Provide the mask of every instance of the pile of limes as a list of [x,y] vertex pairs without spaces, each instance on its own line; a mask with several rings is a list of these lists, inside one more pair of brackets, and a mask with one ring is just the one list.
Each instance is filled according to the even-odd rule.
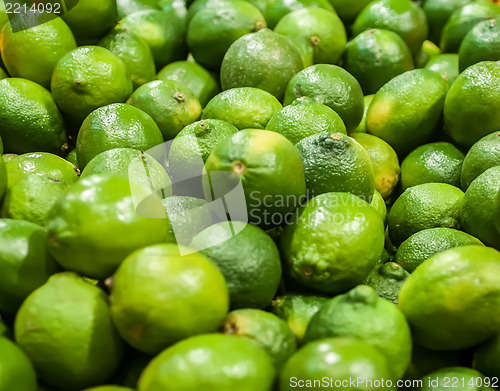
[[282,391],[298,389],[387,390],[491,390],[500,387],[500,4],[493,0],[83,0],[0,3],[0,391]]

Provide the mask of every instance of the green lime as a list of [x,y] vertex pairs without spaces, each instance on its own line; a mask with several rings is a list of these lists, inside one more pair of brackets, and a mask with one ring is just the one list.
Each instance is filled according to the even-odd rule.
[[47,234],[46,230],[38,225],[25,221],[6,219],[0,219],[0,264],[3,272],[0,278],[0,310],[5,314],[14,315],[26,297],[33,291],[45,283],[48,278],[58,270],[56,263],[46,248]]
[[[134,199],[131,192],[144,191],[144,185],[132,183],[121,176],[95,175],[78,181],[55,205],[48,218],[47,227],[49,234],[48,246],[51,253],[60,265],[69,270],[73,270],[91,278],[104,278],[110,276],[127,255],[139,248],[164,241],[167,236],[167,226],[164,219],[141,217],[134,206]],[[165,214],[159,198],[152,207],[160,208]]]
[[421,49],[415,60],[415,68],[424,68],[430,60],[441,53],[440,49],[437,45],[427,39],[423,44]]
[[330,294],[343,292],[362,282],[376,264],[384,247],[384,225],[377,211],[367,202],[349,193],[326,193],[315,197],[307,203],[301,214],[294,217],[291,224],[286,227],[284,232],[281,236],[281,254],[287,274],[297,283],[314,291]]
[[9,77],[9,76],[6,72],[1,66],[0,69],[0,80],[4,79]]
[[422,45],[428,34],[428,27],[424,11],[414,2],[410,0],[376,0],[367,5],[356,18],[352,28],[354,36],[372,28],[386,29],[394,32],[400,35],[404,40],[415,57],[420,52]]
[[477,1],[473,1],[455,10],[443,28],[441,37],[440,46],[443,52],[447,53],[457,53],[463,40],[469,31],[480,22],[486,20],[500,16],[500,7],[494,2],[487,0],[479,0]]
[[[170,180],[164,168],[159,162],[149,155],[144,152],[129,148],[116,148],[99,153],[93,158],[81,173],[81,178],[86,178],[96,174],[111,174],[120,176],[127,178],[137,183],[151,184],[154,189],[165,187],[169,184]],[[147,166],[147,176],[142,174]]]
[[231,308],[264,308],[270,304],[275,295],[281,280],[281,264],[278,250],[272,239],[261,229],[252,225],[236,221],[229,223],[225,222],[214,224],[201,232],[193,238],[190,247],[199,251],[210,259],[224,274],[230,293]]
[[179,152],[182,153],[182,158],[186,159],[192,156],[196,158],[200,155],[205,162],[218,143],[227,138],[232,136],[239,131],[236,127],[225,121],[214,119],[207,119],[195,122],[183,128],[175,138],[171,148],[171,152],[174,156],[169,156],[170,161],[174,166],[175,156]]
[[99,39],[115,26],[118,20],[117,13],[116,0],[86,0],[75,3],[74,7],[62,15],[62,19],[67,23],[80,45],[93,43]]
[[202,112],[200,103],[193,93],[186,87],[180,83],[172,80],[155,80],[140,87],[128,98],[127,103],[140,109],[149,114],[157,124],[161,131],[165,140],[173,139],[184,127],[198,120]]
[[343,55],[342,63],[346,70],[350,72],[359,82],[365,94],[373,94],[379,90],[384,84],[398,75],[410,70],[414,69],[412,55],[405,42],[399,35],[392,31],[379,29],[371,29],[361,33],[351,40]]
[[473,369],[465,367],[447,367],[431,373],[425,376],[423,388],[422,386],[421,391],[446,391],[453,384],[457,384],[457,387],[464,391],[494,391],[486,384],[492,380],[485,378],[483,374]]
[[423,9],[427,17],[429,28],[429,39],[436,44],[440,43],[442,31],[446,23],[455,10],[460,8],[465,5],[471,3],[471,0],[426,0],[423,5]]
[[196,61],[211,71],[218,71],[222,63],[225,54],[229,48],[238,38],[266,27],[266,22],[261,12],[255,6],[248,2],[240,0],[232,0],[234,1],[220,2],[212,7],[209,6],[197,12],[192,18],[189,23],[187,31],[187,40],[190,51]]
[[146,150],[162,143],[163,139],[162,134],[155,122],[146,112],[127,104],[117,103],[98,108],[91,113],[84,121],[79,131],[76,143],[76,152],[80,169],[84,169],[89,162],[96,156],[102,152],[116,148],[131,148],[139,150]]
[[129,31],[133,33],[144,40],[149,47],[153,56],[157,69],[160,69],[171,62],[184,59],[187,54],[187,49],[185,41],[186,28],[184,24],[184,20],[176,15],[173,10],[169,12],[152,9],[145,10],[132,13],[120,21],[116,29]]
[[370,134],[356,133],[352,133],[351,137],[361,145],[365,149],[369,156],[373,168],[375,180],[375,188],[384,199],[388,199],[390,195],[394,192],[399,181],[400,175],[400,166],[398,157],[395,151],[390,145],[380,138]]
[[32,80],[46,88],[50,88],[50,83],[53,70],[60,58],[69,51],[76,48],[76,43],[71,31],[64,21],[60,18],[56,18],[46,23],[27,29],[14,32],[10,23],[6,23],[0,34],[0,43],[2,58],[7,70],[12,77],[18,77]]
[[303,68],[302,58],[292,42],[285,37],[268,29],[262,29],[255,33],[247,34],[236,40],[229,48],[224,56],[221,66],[220,75],[221,85],[224,90],[239,87],[253,87],[261,89],[270,93],[280,100],[282,100],[287,85],[292,77]]
[[276,0],[272,1],[268,1],[266,5],[265,10],[263,13],[267,22],[269,28],[273,29],[284,16],[296,10],[306,8],[320,8],[334,12],[335,12],[333,7],[329,0]]
[[407,271],[411,273],[423,262],[436,254],[451,248],[467,245],[482,245],[480,240],[464,232],[454,229],[441,227],[425,229],[414,234],[403,242],[396,252],[395,261],[399,264]]
[[40,379],[46,383],[60,389],[80,389],[106,382],[117,368],[122,356],[123,344],[112,322],[107,296],[101,289],[86,282],[79,276],[70,272],[54,274],[47,282],[28,296],[17,314],[14,325],[16,342],[26,354],[34,366]]
[[78,163],[78,162],[76,154],[76,149],[72,149],[66,156],[65,160],[66,160],[74,166],[79,172]]
[[37,151],[60,153],[66,140],[65,128],[63,118],[49,91],[32,81],[18,78],[7,78],[0,81],[0,121],[2,125],[0,132],[5,151],[9,153],[23,153]]
[[45,225],[50,211],[60,198],[66,194],[70,188],[68,184],[60,180],[52,178],[48,176],[34,175],[29,175],[20,179],[14,184],[8,188],[0,207],[0,217],[5,218],[29,221],[36,224]]
[[295,353],[286,364],[280,376],[279,391],[292,391],[299,387],[315,388],[320,383],[326,388],[353,389],[351,390],[367,391],[374,390],[373,384],[382,379],[389,380],[391,375],[389,365],[383,353],[378,349],[358,339],[342,338],[327,338],[307,344]]
[[340,58],[346,46],[347,40],[346,30],[341,20],[333,11],[316,7],[308,7],[296,10],[284,16],[278,23],[275,28],[276,33],[288,36],[302,37],[308,41],[313,48],[313,62],[323,64],[336,64]]
[[500,166],[495,166],[487,170],[476,178],[467,189],[464,197],[461,217],[463,225],[465,231],[481,240],[484,244],[500,249],[500,232],[496,229],[496,225],[498,217],[495,213],[497,199],[497,195],[500,190]]
[[8,179],[4,161],[2,158],[0,161],[0,202],[1,202],[3,198],[7,188]]
[[306,96],[319,103],[325,104],[337,112],[342,119],[348,132],[352,131],[357,127],[361,120],[363,115],[364,103],[362,90],[357,80],[349,73],[345,70],[337,66],[329,64],[318,64],[309,67],[301,71],[292,78],[287,87],[284,100],[284,105],[289,105],[296,99],[302,96]]
[[372,1],[370,0],[329,0],[330,4],[333,6],[335,11],[339,16],[342,20],[346,26],[352,24],[361,11]]
[[444,227],[458,229],[462,227],[461,217],[462,205],[464,201],[464,193],[458,188],[448,184],[442,183],[424,183],[406,189],[403,193],[394,203],[388,217],[388,225],[390,237],[396,248],[400,245],[413,234],[425,229],[439,227]]
[[240,87],[221,92],[208,102],[203,112],[202,119],[210,119],[210,118],[223,120],[235,126],[239,129],[253,128],[264,129],[271,118],[276,112],[283,108],[281,104],[274,96],[267,92],[256,88],[248,87]]
[[126,258],[113,276],[112,288],[110,297],[112,318],[121,336],[134,348],[149,354],[155,354],[172,344],[193,335],[214,332],[221,325],[229,307],[229,299],[228,290],[222,273],[206,257],[187,248],[171,244],[159,244],[140,249]]
[[98,46],[83,46],[66,53],[59,61],[55,67],[52,75],[51,88],[54,99],[63,113],[67,115],[76,122],[81,123],[93,110],[106,105],[125,101],[132,91],[132,82],[126,65],[120,58],[108,50]]
[[461,180],[462,188],[466,190],[475,179],[489,168],[500,164],[500,132],[494,132],[484,137],[475,143],[468,152],[463,163],[461,174]]
[[163,351],[151,361],[141,376],[138,391],[189,391],[193,390],[216,391],[272,391],[275,374],[275,370],[270,356],[252,340],[229,335],[213,334],[192,337],[184,340]]
[[493,336],[500,329],[500,316],[490,310],[500,305],[500,286],[499,282],[500,268],[500,253],[494,249],[475,245],[455,247],[438,253],[421,264],[408,278],[400,291],[399,300],[399,307],[405,315],[412,328],[412,334],[416,343],[434,350],[456,350],[474,346]]
[[160,80],[174,80],[184,85],[192,91],[199,101],[202,107],[205,107],[208,102],[216,95],[220,92],[220,88],[219,83],[215,77],[208,71],[200,65],[194,62],[186,61],[177,61],[167,65],[158,72],[157,78]]
[[286,321],[289,327],[294,333],[299,343],[302,343],[306,330],[310,320],[321,307],[324,304],[329,300],[327,297],[311,295],[297,294],[292,293],[276,297],[272,302],[271,311],[276,315],[285,321]]
[[44,152],[39,152],[35,153],[29,153],[15,156],[6,163],[6,167],[8,176],[8,187],[15,185],[19,180],[31,175],[37,175],[47,177],[64,182],[70,185],[78,181],[80,172],[74,165],[59,156]]
[[460,71],[464,70],[468,67],[479,62],[486,61],[496,61],[500,60],[500,14],[494,19],[486,20],[479,23],[469,31],[463,40],[459,50],[459,61]]
[[[217,9],[218,7],[226,5],[232,1],[230,0],[197,0],[191,1],[193,0],[186,0],[191,3],[188,10],[187,17],[187,24],[189,24],[192,19],[199,11],[209,8]],[[247,1],[250,3],[252,1]]]
[[254,341],[269,354],[278,370],[281,369],[290,356],[294,353],[297,347],[296,337],[286,322],[275,315],[271,313],[256,309],[239,309],[229,313],[224,321],[223,330],[225,334],[248,338]]
[[[205,186],[205,193],[215,193],[215,199],[226,194],[224,190],[231,191],[237,183],[241,182],[245,196],[248,216],[248,221],[263,228],[270,228],[284,223],[288,214],[294,211],[304,200],[306,192],[306,185],[303,165],[300,154],[296,147],[282,135],[271,131],[256,129],[245,129],[221,141],[212,152],[206,162],[205,168],[211,182],[211,187]],[[222,177],[216,172],[227,172]]]
[[313,196],[330,192],[342,192],[351,193],[370,203],[375,189],[375,183],[373,169],[368,153],[359,143],[352,138],[342,133],[331,133],[323,132],[304,138],[296,144],[304,165],[307,190]]
[[454,142],[461,146],[469,148],[481,138],[497,130],[500,119],[500,113],[495,109],[500,102],[500,62],[480,62],[468,68],[458,77],[449,90],[444,107],[444,121],[450,135]]
[[453,83],[459,76],[459,71],[458,67],[459,63],[459,58],[458,54],[438,54],[429,60],[424,68],[438,73],[448,82],[448,85],[450,88]]
[[371,94],[372,95],[368,95],[364,96],[364,110],[362,119],[358,126],[353,130],[350,132],[351,137],[353,133],[367,133],[366,124],[366,117],[368,110],[369,106],[375,95]]
[[114,30],[99,41],[99,45],[109,50],[123,61],[128,69],[132,82],[134,90],[144,84],[155,79],[156,70],[154,60],[151,51],[145,41],[130,31],[124,30]]
[[130,14],[140,11],[152,9],[153,10],[160,10],[159,1],[157,0],[116,0],[117,6],[118,18],[121,19]]
[[346,128],[340,116],[333,110],[327,106],[316,102],[307,97],[302,97],[297,99],[290,104],[274,114],[267,124],[266,129],[280,133],[295,144],[307,137],[315,134],[324,132],[335,133],[342,133],[346,134]]
[[483,373],[487,376],[491,378],[498,377],[500,374],[500,334],[499,334],[480,345],[475,349],[473,363],[474,368]]
[[210,203],[203,199],[187,196],[170,196],[163,199],[162,202],[166,212],[168,220],[168,235],[167,242],[176,243],[181,245],[191,243],[192,239],[199,233],[213,224],[214,220],[213,211],[210,206]]
[[367,132],[381,138],[393,147],[400,157],[403,157],[416,147],[426,142],[435,131],[439,123],[448,88],[445,80],[437,73],[424,69],[417,69],[402,74],[389,81],[377,92],[369,107],[366,122]]
[[360,285],[344,294],[339,295],[325,303],[313,317],[308,326],[305,337],[306,342],[328,338],[355,338],[379,349],[386,356],[391,372],[391,377],[398,379],[402,377],[410,362],[412,345],[410,329],[402,313],[390,302],[378,296],[374,289],[365,285]]
[[126,387],[111,385],[108,385],[104,386],[100,386],[96,387],[88,388],[82,391],[134,391],[133,389]]
[[409,273],[396,263],[390,262],[386,262],[375,267],[365,280],[364,284],[372,287],[379,296],[397,305],[399,292],[406,279],[409,275]]
[[410,187],[425,183],[447,183],[456,187],[460,187],[460,177],[462,166],[464,159],[464,154],[452,144],[447,142],[436,142],[420,146],[412,151],[403,161],[401,165],[401,183],[403,191]]
[[0,377],[2,380],[0,384],[0,391],[10,391],[14,390],[33,391],[37,391],[38,390],[36,374],[32,364],[26,355],[18,346],[8,339],[1,335],[0,340]]
[[377,190],[374,190],[374,192],[370,203],[372,207],[374,207],[377,212],[378,212],[381,219],[384,223],[385,225],[387,218],[387,206],[384,199],[381,195]]

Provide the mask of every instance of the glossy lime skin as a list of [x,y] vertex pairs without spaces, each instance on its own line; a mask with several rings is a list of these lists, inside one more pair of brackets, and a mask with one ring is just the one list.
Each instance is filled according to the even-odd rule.
[[4,152],[22,154],[21,153],[43,151],[59,154],[63,145],[66,141],[65,127],[63,118],[50,92],[36,83],[29,80],[17,78],[0,79],[0,120],[2,124],[0,131],[4,148]]
[[98,46],[82,46],[66,53],[55,66],[51,81],[51,90],[55,101],[61,111],[76,121],[80,123],[93,111],[100,107],[114,103],[124,102],[133,90],[131,78],[126,65],[121,59],[106,49]]
[[367,113],[366,125],[368,133],[378,136],[392,146],[400,158],[403,157],[416,147],[428,141],[438,126],[447,92],[447,83],[437,73],[424,69],[417,69],[402,74],[389,81],[375,94]]
[[293,76],[303,68],[302,58],[292,42],[285,37],[268,29],[263,29],[255,33],[245,35],[234,42],[227,51],[222,62],[220,74],[221,85],[223,90],[240,87],[253,87],[261,89],[270,93],[278,99],[282,100],[288,83]]
[[4,336],[0,336],[0,377],[2,380],[0,384],[0,390],[3,391],[19,390],[28,391],[36,391],[38,390],[36,374],[32,364],[24,352],[15,344]]
[[434,255],[448,249],[465,245],[482,245],[481,241],[473,236],[459,230],[443,227],[431,228],[420,231],[414,234],[404,241],[398,249],[395,256],[395,261],[399,264],[407,271],[411,273],[423,262]]
[[25,300],[18,313],[14,324],[15,340],[27,355],[37,371],[39,377],[46,383],[62,389],[80,389],[107,382],[120,363],[123,350],[123,343],[115,329],[111,319],[107,295],[101,289],[86,282],[77,274],[70,272],[54,274],[45,284],[36,290]]
[[396,76],[407,71],[414,69],[412,55],[405,42],[399,35],[392,31],[380,29],[372,29],[361,33],[351,40],[343,55],[343,66],[359,81],[365,95],[374,94],[387,82]]
[[64,21],[59,17],[48,22],[35,27],[17,32],[13,32],[10,23],[6,24],[3,29],[0,26],[0,45],[2,48],[2,58],[7,70],[12,77],[18,77],[31,80],[41,85],[46,88],[50,88],[50,84],[53,68],[61,57],[69,51],[76,48],[76,43],[71,31]]
[[284,106],[291,104],[294,100],[303,96],[307,96],[319,103],[325,104],[337,112],[344,122],[348,132],[356,128],[363,117],[364,101],[362,89],[357,80],[349,73],[345,70],[337,66],[329,64],[319,64],[308,67],[296,74],[290,81],[286,89],[284,100]]
[[486,384],[493,384],[490,379],[485,379],[483,374],[476,370],[465,367],[448,367],[432,372],[425,377],[429,380],[422,386],[422,391],[444,391],[448,388],[449,378],[454,383],[456,378],[458,380],[457,385],[464,391],[494,391]]
[[329,0],[291,0],[293,1],[285,0],[276,0],[278,1],[269,2],[265,8],[263,13],[269,28],[274,29],[280,20],[286,15],[298,9],[307,8],[320,8],[331,11],[335,12],[333,7]]
[[477,24],[465,37],[460,46],[459,55],[459,67],[460,71],[464,70],[468,67],[476,63],[484,61],[496,61],[500,60],[500,19],[490,19]]
[[[296,352],[286,364],[280,376],[279,385],[279,391],[289,391],[297,389],[298,385],[302,384],[307,385],[309,381],[312,387],[313,382],[324,378],[328,379],[326,385],[331,388],[330,377],[334,382],[338,381],[337,385],[348,385],[350,380],[360,377],[373,381],[383,379],[390,379],[389,367],[385,357],[378,349],[362,341],[346,338],[328,338],[309,343]],[[350,388],[357,391],[368,391],[374,389],[368,384]]]
[[239,309],[229,313],[224,322],[223,329],[225,334],[231,335],[235,335],[239,337],[248,338],[254,341],[270,355],[277,369],[280,370],[285,363],[295,351],[297,347],[296,337],[286,322],[273,314],[262,310],[254,309]]
[[77,137],[76,146],[76,152],[79,166],[82,170],[98,154],[105,151],[116,148],[133,148],[140,151],[145,151],[163,142],[163,137],[159,128],[149,114],[133,106],[122,103],[116,103],[99,108],[93,111],[83,122]]
[[450,88],[454,81],[458,78],[459,74],[459,58],[458,54],[448,53],[443,54],[439,54],[430,59],[425,66],[425,68],[438,73],[448,82],[448,85]]
[[217,267],[204,256],[189,249],[172,244],[159,244],[140,249],[126,258],[113,277],[113,286],[110,298],[112,318],[121,336],[134,348],[148,354],[156,354],[174,343],[194,335],[215,332],[222,324],[229,307],[229,296],[224,277]]
[[[351,288],[363,281],[377,262],[383,249],[384,239],[384,225],[377,211],[367,202],[349,193],[326,193],[315,197],[307,203],[301,214],[293,217],[292,224],[288,225],[281,237],[281,252],[287,274],[299,284],[312,290],[328,294],[339,293]],[[354,230],[353,221],[357,222]]]
[[498,122],[500,118],[500,113],[492,109],[500,100],[500,63],[492,61],[484,61],[471,66],[461,73],[449,90],[444,107],[444,122],[452,139],[456,144],[465,148],[469,148],[481,138],[498,130]]
[[405,372],[410,362],[412,345],[410,328],[405,318],[399,309],[392,303],[380,297],[373,288],[366,285],[360,285],[344,294],[339,295],[325,303],[309,322],[305,337],[305,343],[326,338],[355,338],[367,343],[379,349],[387,357],[387,361],[390,366],[391,378],[400,379]]
[[429,39],[436,44],[439,44],[442,31],[446,23],[455,10],[465,5],[469,4],[472,0],[426,0],[422,7],[426,15],[429,26]]
[[[409,322],[415,342],[424,347],[436,350],[458,350],[474,346],[492,337],[497,333],[500,322],[500,316],[489,309],[498,306],[500,301],[499,275],[500,265],[500,253],[492,248],[471,245],[452,248],[437,254],[421,264],[408,278],[400,291],[399,300],[399,307]],[[476,281],[482,282],[479,286]]]
[[[47,227],[49,234],[48,246],[51,253],[60,265],[66,269],[76,271],[88,277],[97,278],[105,278],[111,275],[127,255],[139,248],[164,241],[167,236],[167,226],[164,219],[142,217],[137,213],[130,188],[135,186],[121,176],[101,175],[95,175],[88,178],[83,179],[73,186],[67,194],[59,200],[52,210],[48,218]],[[159,199],[159,208],[163,209]]]
[[188,391],[202,389],[208,391],[231,391],[235,390],[244,391],[271,391],[275,375],[275,370],[270,356],[251,340],[234,336],[217,334],[207,334],[186,339],[165,350],[153,359],[141,376],[139,383],[138,391]]

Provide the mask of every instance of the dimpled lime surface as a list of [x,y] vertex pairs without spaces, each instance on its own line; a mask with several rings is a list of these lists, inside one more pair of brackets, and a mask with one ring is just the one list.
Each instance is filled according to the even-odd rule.
[[285,267],[287,274],[301,285],[313,290],[329,294],[342,292],[360,283],[368,274],[375,265],[383,249],[384,237],[384,226],[377,211],[365,201],[353,195],[346,193],[325,193],[314,198],[307,203],[300,216],[294,216],[292,224],[287,226],[281,237],[281,249]]
[[450,135],[454,142],[462,147],[469,148],[481,138],[497,130],[500,119],[500,113],[495,109],[500,101],[500,62],[486,61],[473,65],[460,74],[449,90],[444,107],[444,121]]
[[271,391],[275,374],[271,358],[266,352],[251,340],[234,336],[217,334],[207,334],[186,339],[165,350],[153,359],[142,374],[139,382],[138,391],[186,391],[197,390],[202,388],[207,391],[231,391],[235,390],[246,391]]
[[188,249],[172,244],[159,244],[141,249],[128,256],[113,277],[114,281],[110,298],[112,318],[121,336],[136,349],[149,354],[155,354],[172,344],[193,335],[214,332],[221,325],[228,310],[229,302],[228,290],[223,275],[205,256]]
[[389,364],[383,354],[376,348],[362,341],[348,338],[328,338],[307,344],[293,355],[284,368],[280,376],[279,385],[279,391],[293,391],[301,384],[313,388],[314,382],[324,378],[329,389],[331,385],[330,379],[337,385],[347,385],[355,379],[363,378],[358,387],[352,389],[363,391],[373,390],[372,384],[375,380],[386,379],[390,378]]
[[284,101],[285,106],[291,104],[294,100],[303,96],[307,96],[319,103],[325,104],[337,112],[342,119],[348,132],[356,128],[362,119],[364,106],[363,92],[357,80],[349,73],[345,70],[337,66],[328,64],[318,64],[309,67],[301,71],[294,76],[289,83],[286,89]]
[[473,244],[482,245],[480,240],[464,232],[454,229],[440,227],[436,228],[431,228],[420,231],[411,236],[401,244],[396,253],[395,260],[400,265],[406,270],[411,273],[423,262],[434,255],[450,248]]
[[295,144],[304,138],[324,131],[333,133],[334,132],[346,133],[345,125],[340,117],[334,110],[327,106],[316,102],[306,97],[302,97],[297,99],[287,106],[273,115],[266,127],[266,129],[274,131],[283,135]]
[[280,102],[274,96],[267,92],[256,88],[248,87],[243,87],[239,88],[235,88],[222,92],[209,101],[203,112],[202,119],[217,119],[224,120],[240,129],[253,128],[264,129],[271,118],[277,111],[283,108]]
[[366,125],[368,133],[372,134],[381,138],[392,146],[401,158],[416,147],[426,142],[435,131],[440,119],[447,92],[447,84],[438,73],[423,69],[417,69],[402,74],[389,81],[375,94],[367,113]]
[[101,152],[116,148],[131,148],[139,150],[147,150],[163,142],[163,138],[160,130],[153,119],[145,112],[133,106],[121,103],[117,103],[99,108],[91,113],[85,120],[82,125],[78,134],[76,145],[76,152],[79,165],[83,170],[88,162]]
[[[165,241],[167,233],[167,225],[164,219],[142,217],[136,210],[132,196],[131,188],[142,194],[144,186],[131,184],[126,178],[102,174],[83,179],[73,186],[68,193],[57,202],[48,217],[47,227],[49,234],[49,250],[60,265],[67,269],[77,271],[88,277],[105,278],[112,274],[125,257],[138,248]],[[151,199],[152,204],[147,207],[163,209],[160,200]]]
[[463,189],[466,190],[475,179],[485,171],[490,168],[500,164],[500,132],[493,132],[476,142],[467,153],[462,166],[461,175],[461,184]]
[[412,345],[410,329],[403,315],[394,304],[378,296],[374,289],[365,285],[361,285],[344,294],[337,296],[324,304],[311,320],[308,326],[305,337],[306,342],[320,339],[336,337],[353,338],[359,339],[379,349],[386,355],[390,366],[393,378],[401,378],[406,370],[410,362]]
[[420,265],[405,282],[399,294],[399,306],[410,324],[415,342],[422,346],[436,350],[456,350],[475,346],[496,334],[500,323],[500,316],[490,309],[500,305],[499,273],[500,267],[500,253],[495,249],[473,245],[453,248],[435,255]]
[[389,234],[393,243],[398,246],[405,240],[416,232],[429,228],[442,227],[459,229],[462,227],[461,218],[461,214],[464,198],[464,194],[460,189],[448,184],[440,183],[426,183],[409,188],[396,200],[389,214],[388,219]]
[[66,272],[54,275],[46,283],[31,294],[24,302],[16,317],[15,324],[15,340],[31,360],[41,380],[60,389],[80,389],[106,382],[116,369],[121,359],[123,344],[116,331],[111,319],[107,296],[100,288],[90,285],[74,273]]
[[64,120],[49,91],[34,82],[25,79],[15,78],[0,79],[0,120],[2,124],[0,131],[5,153],[22,153],[40,151],[59,153],[66,140]]

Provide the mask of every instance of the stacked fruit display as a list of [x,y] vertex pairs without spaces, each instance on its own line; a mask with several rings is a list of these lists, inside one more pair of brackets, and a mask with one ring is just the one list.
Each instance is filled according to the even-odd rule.
[[490,0],[83,0],[60,2],[0,1],[0,391],[282,391],[300,388],[359,390],[491,390],[500,387],[500,5]]

